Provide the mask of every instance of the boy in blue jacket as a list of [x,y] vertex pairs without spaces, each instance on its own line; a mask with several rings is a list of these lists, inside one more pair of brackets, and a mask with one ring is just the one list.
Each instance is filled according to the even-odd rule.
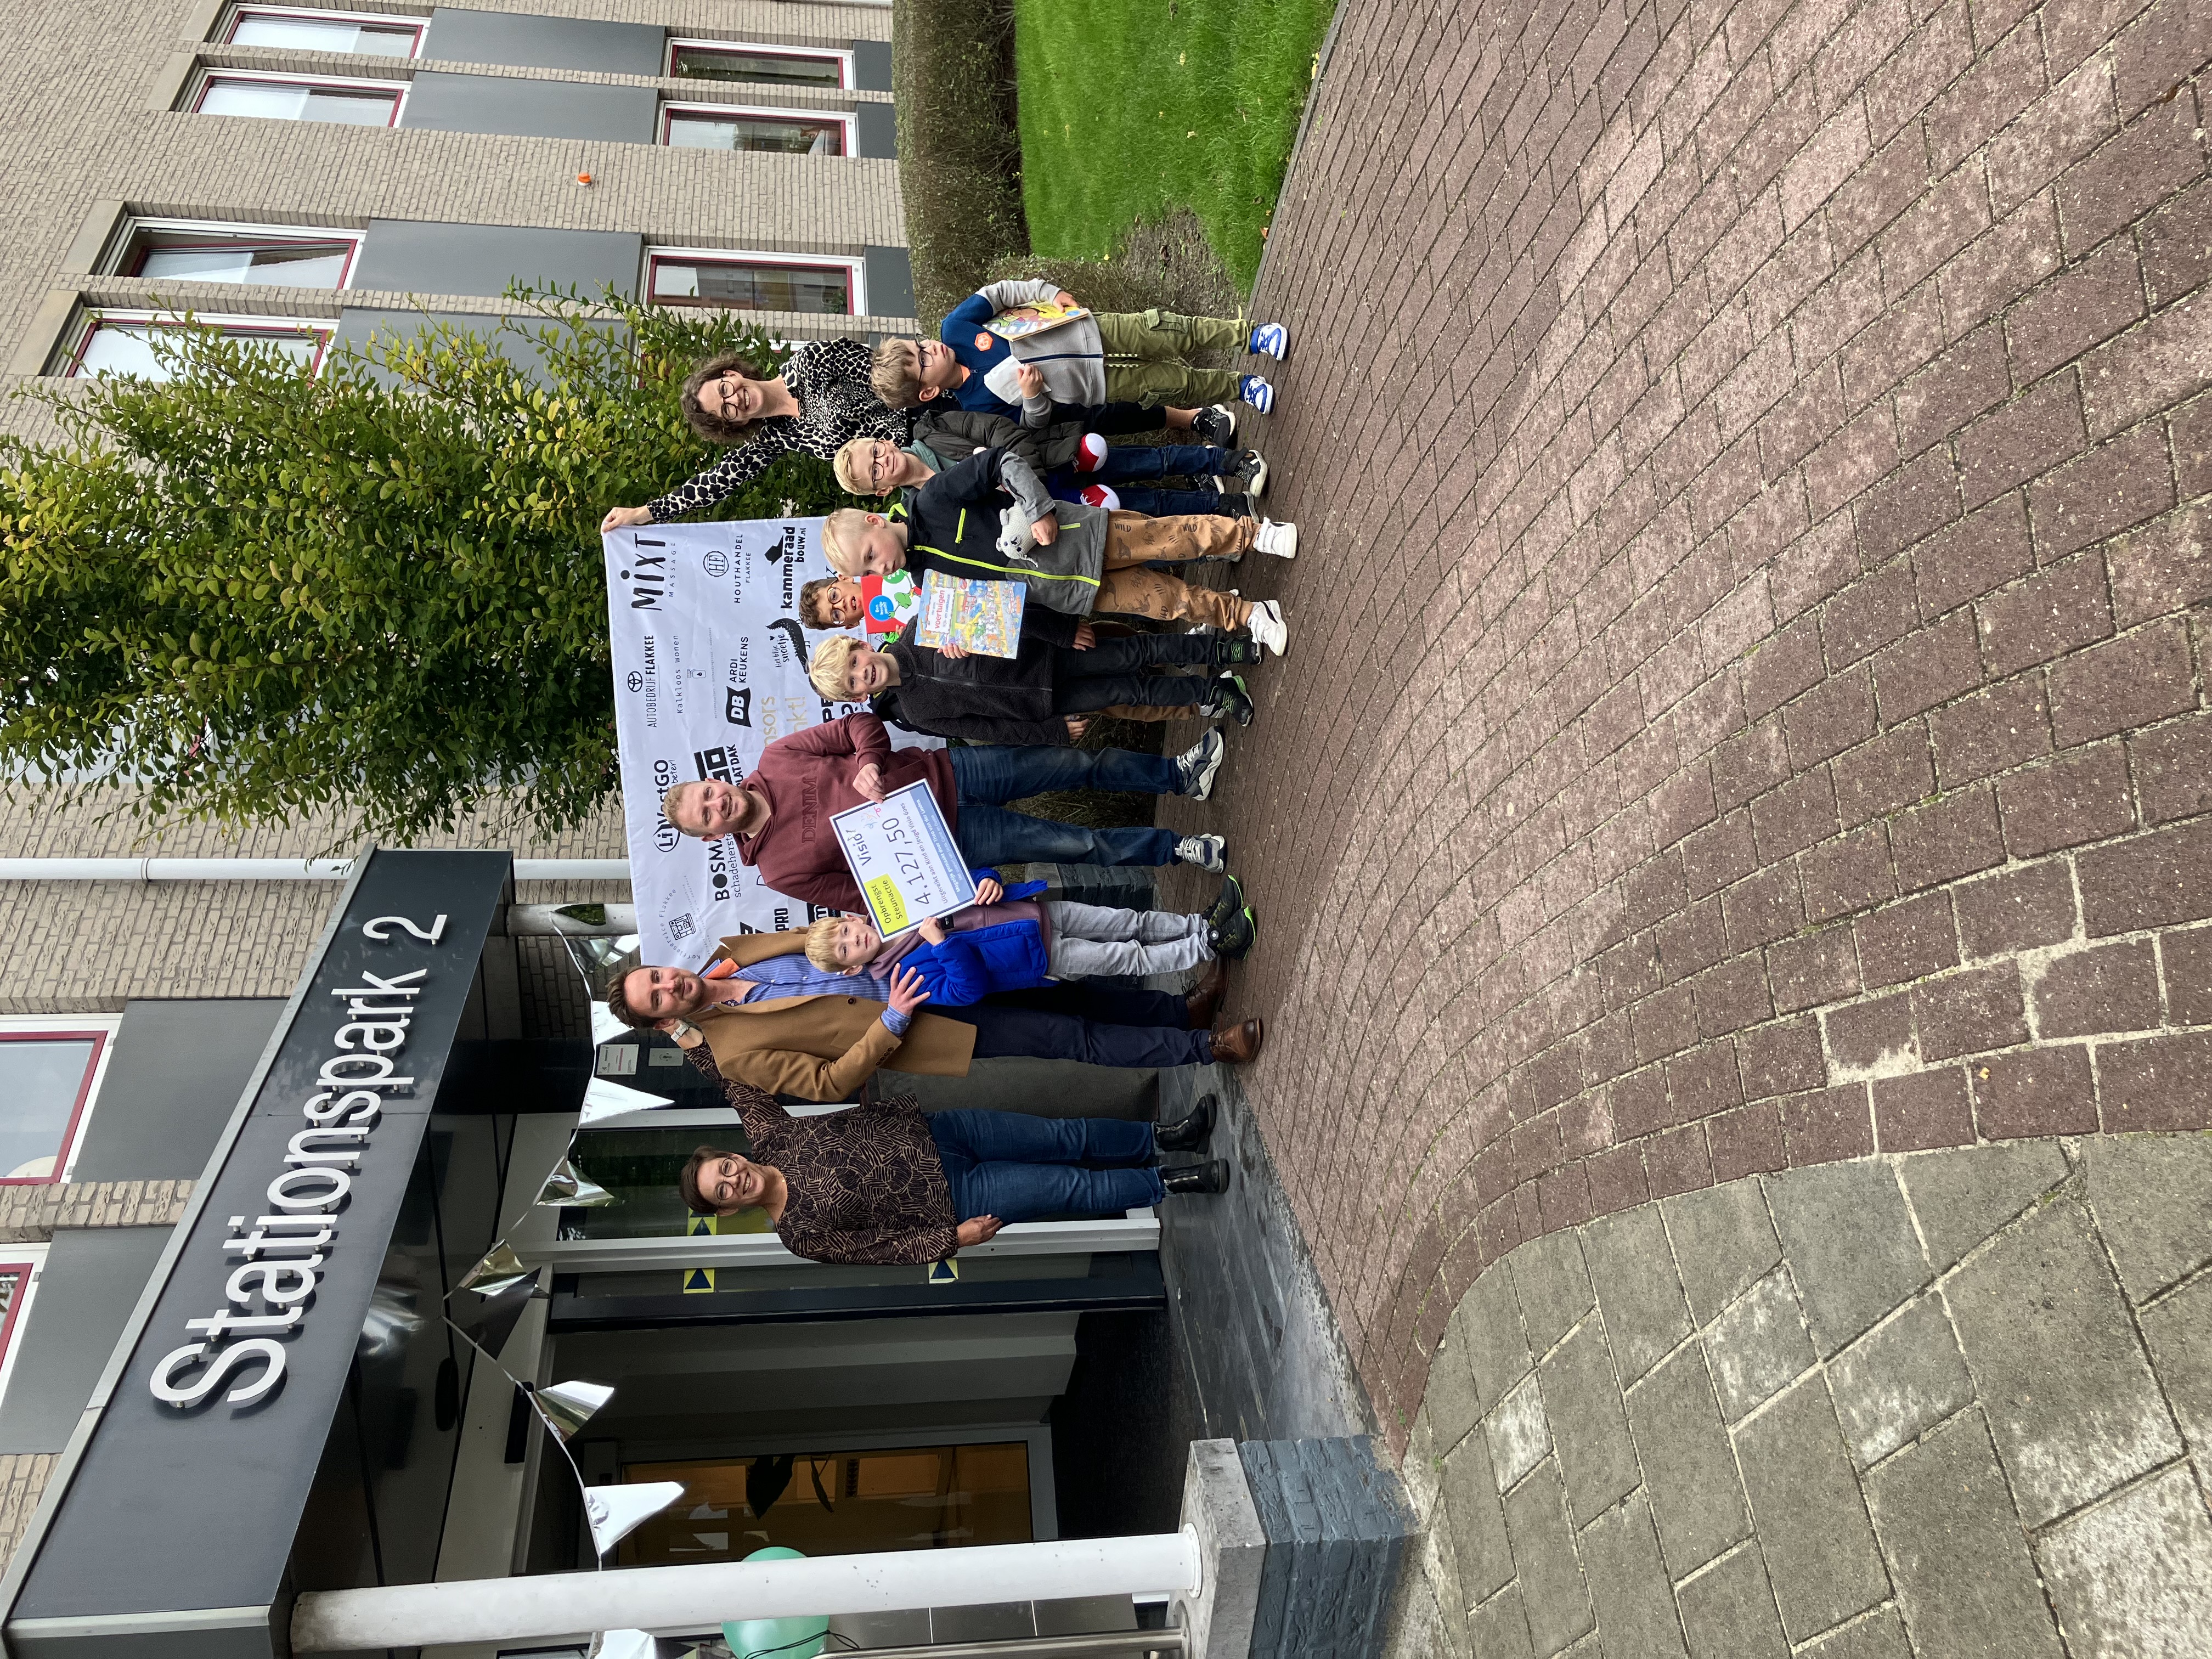
[[1256,939],[1256,916],[1231,877],[1212,910],[1202,915],[1131,910],[1036,899],[1046,884],[1034,881],[1009,889],[999,903],[969,906],[944,919],[932,918],[888,944],[866,918],[852,915],[819,918],[808,930],[806,957],[823,972],[888,976],[895,969],[920,974],[929,1000],[940,1006],[969,1006],[994,993],[1037,988],[1055,981],[1091,976],[1176,972],[1220,957],[1234,960],[1247,955]]

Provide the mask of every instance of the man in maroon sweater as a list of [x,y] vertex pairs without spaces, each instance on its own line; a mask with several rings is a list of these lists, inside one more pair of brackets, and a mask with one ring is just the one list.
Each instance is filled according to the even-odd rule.
[[969,866],[982,877],[1004,862],[1036,861],[1157,866],[1181,862],[1216,872],[1225,867],[1222,836],[1181,836],[1164,828],[1089,829],[1007,811],[1004,803],[1048,791],[1081,788],[1207,798],[1224,746],[1214,731],[1180,757],[1163,757],[1117,750],[992,746],[893,750],[879,718],[860,712],[781,738],[769,745],[743,786],[712,780],[680,784],[665,793],[661,811],[678,831],[711,840],[734,836],[741,861],[759,870],[767,886],[788,896],[836,909],[865,914],[866,906],[831,828],[831,817],[917,781],[927,781]]

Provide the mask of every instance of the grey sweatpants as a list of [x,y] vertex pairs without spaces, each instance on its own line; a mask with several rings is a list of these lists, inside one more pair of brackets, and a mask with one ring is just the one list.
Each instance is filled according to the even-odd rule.
[[1108,975],[1139,975],[1181,970],[1212,957],[1203,915],[1106,908],[1060,901],[1043,903],[1052,934],[1048,970],[1057,980]]

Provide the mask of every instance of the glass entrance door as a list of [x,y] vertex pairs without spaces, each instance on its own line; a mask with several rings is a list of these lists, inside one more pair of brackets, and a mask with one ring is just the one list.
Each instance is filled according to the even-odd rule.
[[813,1556],[1031,1541],[1033,1537],[1029,1445],[1018,1440],[987,1443],[774,1454],[744,1457],[624,1464],[622,1477],[625,1483],[676,1480],[685,1484],[686,1498],[645,1523],[619,1546],[618,1564],[629,1566],[740,1560],[757,1549],[779,1545]]

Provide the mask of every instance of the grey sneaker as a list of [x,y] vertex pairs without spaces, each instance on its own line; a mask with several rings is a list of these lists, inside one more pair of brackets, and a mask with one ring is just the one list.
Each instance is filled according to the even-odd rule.
[[1176,862],[1189,865],[1210,873],[1219,873],[1225,870],[1225,839],[1218,835],[1202,835],[1182,837],[1175,850]]
[[1225,751],[1225,742],[1218,729],[1210,729],[1188,750],[1177,758],[1177,765],[1183,781],[1183,794],[1200,802],[1207,799]]
[[1213,481],[1217,489],[1225,496],[1238,492],[1255,502],[1264,496],[1269,476],[1268,464],[1258,450],[1246,449],[1234,455],[1234,471],[1215,477]]

